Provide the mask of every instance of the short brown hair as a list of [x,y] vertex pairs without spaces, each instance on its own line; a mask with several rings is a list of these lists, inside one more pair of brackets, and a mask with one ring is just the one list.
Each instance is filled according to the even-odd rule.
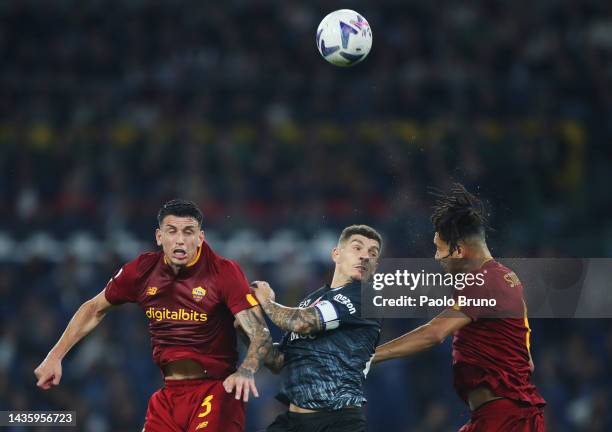
[[370,239],[375,240],[379,243],[380,249],[382,249],[382,236],[373,228],[367,225],[352,225],[345,228],[342,232],[339,239],[339,243],[343,243],[347,241],[352,235],[361,235],[365,237]]

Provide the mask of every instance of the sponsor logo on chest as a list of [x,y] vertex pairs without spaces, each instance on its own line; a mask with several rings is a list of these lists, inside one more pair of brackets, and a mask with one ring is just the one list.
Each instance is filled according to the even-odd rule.
[[338,294],[333,297],[335,301],[346,306],[351,314],[353,314],[357,311],[353,304],[351,300],[346,296],[342,294]]
[[[201,310],[202,306],[202,301],[205,297],[208,290],[201,286],[193,287],[195,288],[182,287],[182,293],[179,293],[177,286],[171,286],[159,288],[155,286],[148,286],[145,292],[147,297],[145,313],[148,318],[152,321],[158,322],[163,321],[172,321],[176,322],[180,321],[197,322],[203,323],[208,321],[208,313]],[[190,304],[190,297],[184,298],[191,293],[191,298],[195,303]]]

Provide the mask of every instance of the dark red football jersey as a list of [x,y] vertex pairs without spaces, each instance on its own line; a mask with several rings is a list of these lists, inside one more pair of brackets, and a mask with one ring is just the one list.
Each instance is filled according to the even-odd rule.
[[234,315],[257,304],[244,275],[237,264],[217,254],[204,242],[193,261],[175,275],[170,266],[166,263],[163,252],[144,253],[134,260],[124,265],[105,287],[105,298],[114,305],[129,302],[137,303],[148,317],[154,361],[160,368],[169,362],[180,359],[192,359],[200,362],[210,376],[223,378],[235,371],[238,357],[236,346],[236,333],[233,325]]
[[[545,401],[531,382],[530,355],[530,338],[531,334],[523,294],[523,286],[514,272],[494,260],[489,260],[476,272],[483,275],[484,282],[483,286],[473,285],[454,292],[454,298],[458,301],[460,296],[465,300],[495,299],[496,306],[484,306],[468,305],[454,307],[472,319],[471,323],[463,327],[454,334],[452,346],[454,381],[455,388],[461,398],[465,401],[470,390],[480,386],[487,386],[497,395],[524,402],[531,405],[545,405]],[[501,318],[490,318],[497,316]]]

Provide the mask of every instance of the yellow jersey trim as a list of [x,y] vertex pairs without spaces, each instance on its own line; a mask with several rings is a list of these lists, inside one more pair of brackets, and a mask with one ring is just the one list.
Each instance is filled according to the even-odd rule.
[[252,306],[256,306],[259,304],[253,295],[249,293],[249,294],[246,295],[246,298],[250,305]]
[[202,247],[199,247],[196,255],[193,260],[186,265],[186,267],[191,267],[195,265],[198,261],[200,257],[202,249]]

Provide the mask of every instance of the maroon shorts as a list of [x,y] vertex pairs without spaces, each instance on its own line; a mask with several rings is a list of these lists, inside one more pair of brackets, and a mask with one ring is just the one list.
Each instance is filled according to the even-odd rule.
[[154,393],[149,400],[144,429],[145,432],[243,432],[245,421],[245,404],[240,400],[236,400],[234,393],[227,393],[223,387],[221,380],[199,379],[197,380],[178,380],[166,381],[164,387]]
[[502,432],[545,432],[544,409],[536,406],[523,405],[509,399],[499,399],[486,403],[472,412],[470,421],[461,428],[459,432],[487,432],[491,431]]

